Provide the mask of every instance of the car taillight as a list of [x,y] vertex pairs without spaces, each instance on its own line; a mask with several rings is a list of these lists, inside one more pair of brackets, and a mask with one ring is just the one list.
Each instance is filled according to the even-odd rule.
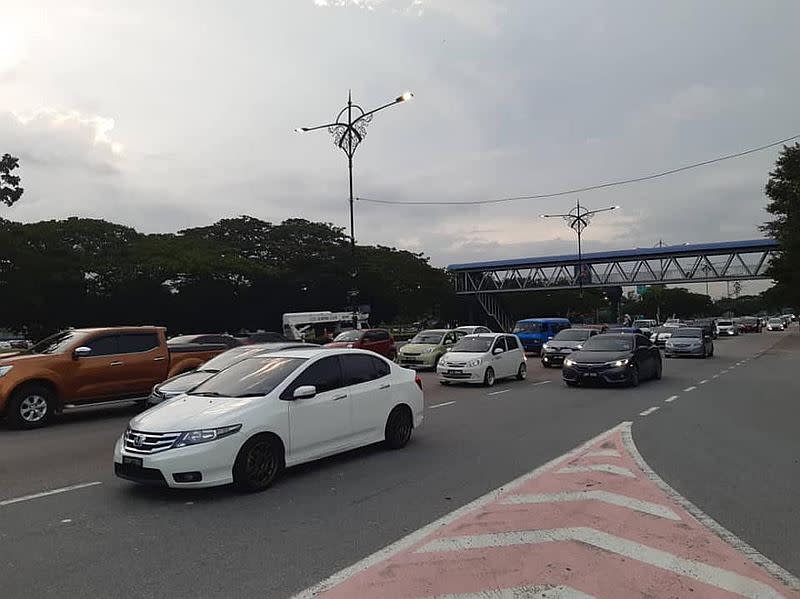
[[423,383],[421,378],[418,374],[416,377],[415,375],[415,382],[422,391],[423,389]]

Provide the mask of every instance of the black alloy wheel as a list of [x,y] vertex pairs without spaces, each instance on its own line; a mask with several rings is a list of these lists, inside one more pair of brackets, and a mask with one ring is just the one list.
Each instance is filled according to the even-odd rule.
[[278,442],[268,435],[259,435],[247,441],[238,454],[233,470],[234,484],[243,491],[251,492],[262,491],[271,486],[284,467],[283,451]]
[[399,449],[404,447],[409,441],[411,437],[413,429],[413,422],[410,410],[407,406],[398,406],[393,409],[388,418],[385,430],[385,444],[391,449]]

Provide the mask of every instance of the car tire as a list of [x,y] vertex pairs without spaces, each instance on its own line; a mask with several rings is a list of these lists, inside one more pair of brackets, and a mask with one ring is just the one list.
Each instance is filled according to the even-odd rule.
[[714,347],[713,344],[709,354],[709,357],[713,357],[714,355]]
[[485,372],[484,380],[483,382],[484,386],[488,387],[492,387],[495,383],[496,380],[494,371],[492,367],[488,367]]
[[541,363],[544,368],[550,368],[550,365],[547,363],[543,361]]
[[439,381],[440,385],[447,386],[450,384],[450,381],[445,380],[441,380]]
[[701,356],[702,359],[706,359],[708,356],[707,350],[706,350],[704,346]]
[[520,364],[516,377],[518,381],[523,381],[526,379],[527,375],[527,367],[525,363],[524,362]]
[[640,383],[639,372],[638,366],[634,365],[631,370],[629,375],[628,382],[628,386],[633,387],[638,387],[639,383]]
[[234,485],[239,490],[245,492],[257,492],[265,490],[271,486],[281,473],[285,466],[284,450],[282,445],[273,435],[261,434],[249,439],[241,448],[234,463],[233,470]]
[[56,397],[54,393],[46,384],[32,383],[21,386],[12,393],[6,411],[9,424],[14,429],[31,429],[45,426],[50,420],[56,408]]
[[397,358],[397,354],[396,351],[391,351],[393,352],[390,352],[387,359],[388,359],[391,361],[395,362]]
[[576,381],[570,381],[566,380],[564,381],[567,387],[576,387],[578,386],[578,382]]
[[661,380],[662,379],[663,371],[663,365],[661,361],[657,361],[656,364],[654,375],[653,379],[657,380]]
[[396,406],[389,415],[385,429],[385,444],[388,448],[393,450],[403,448],[409,441],[411,437],[413,429],[413,418],[410,410],[406,405]]

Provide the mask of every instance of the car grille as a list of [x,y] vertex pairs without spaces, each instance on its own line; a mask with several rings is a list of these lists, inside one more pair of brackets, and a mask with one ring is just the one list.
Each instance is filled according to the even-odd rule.
[[444,367],[449,368],[463,368],[466,366],[466,362],[449,362],[445,364],[443,364]]
[[129,429],[125,434],[124,441],[125,449],[130,452],[144,454],[152,454],[167,450],[172,446],[181,434],[180,432],[172,433],[152,433],[137,431]]
[[471,373],[465,373],[461,372],[459,373],[449,372],[445,372],[441,375],[446,378],[457,379],[469,379],[472,377]]
[[605,370],[611,367],[605,364],[587,363],[574,363],[574,368],[581,372],[595,372]]

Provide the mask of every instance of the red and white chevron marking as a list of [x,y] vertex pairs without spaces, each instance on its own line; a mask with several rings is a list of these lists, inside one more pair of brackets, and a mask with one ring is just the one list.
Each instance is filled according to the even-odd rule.
[[316,597],[327,599],[378,598],[498,599],[535,598],[547,599],[701,598],[800,598],[800,587],[796,579],[734,537],[669,488],[646,465],[633,444],[626,422],[575,450],[451,514],[298,595],[296,599]]

